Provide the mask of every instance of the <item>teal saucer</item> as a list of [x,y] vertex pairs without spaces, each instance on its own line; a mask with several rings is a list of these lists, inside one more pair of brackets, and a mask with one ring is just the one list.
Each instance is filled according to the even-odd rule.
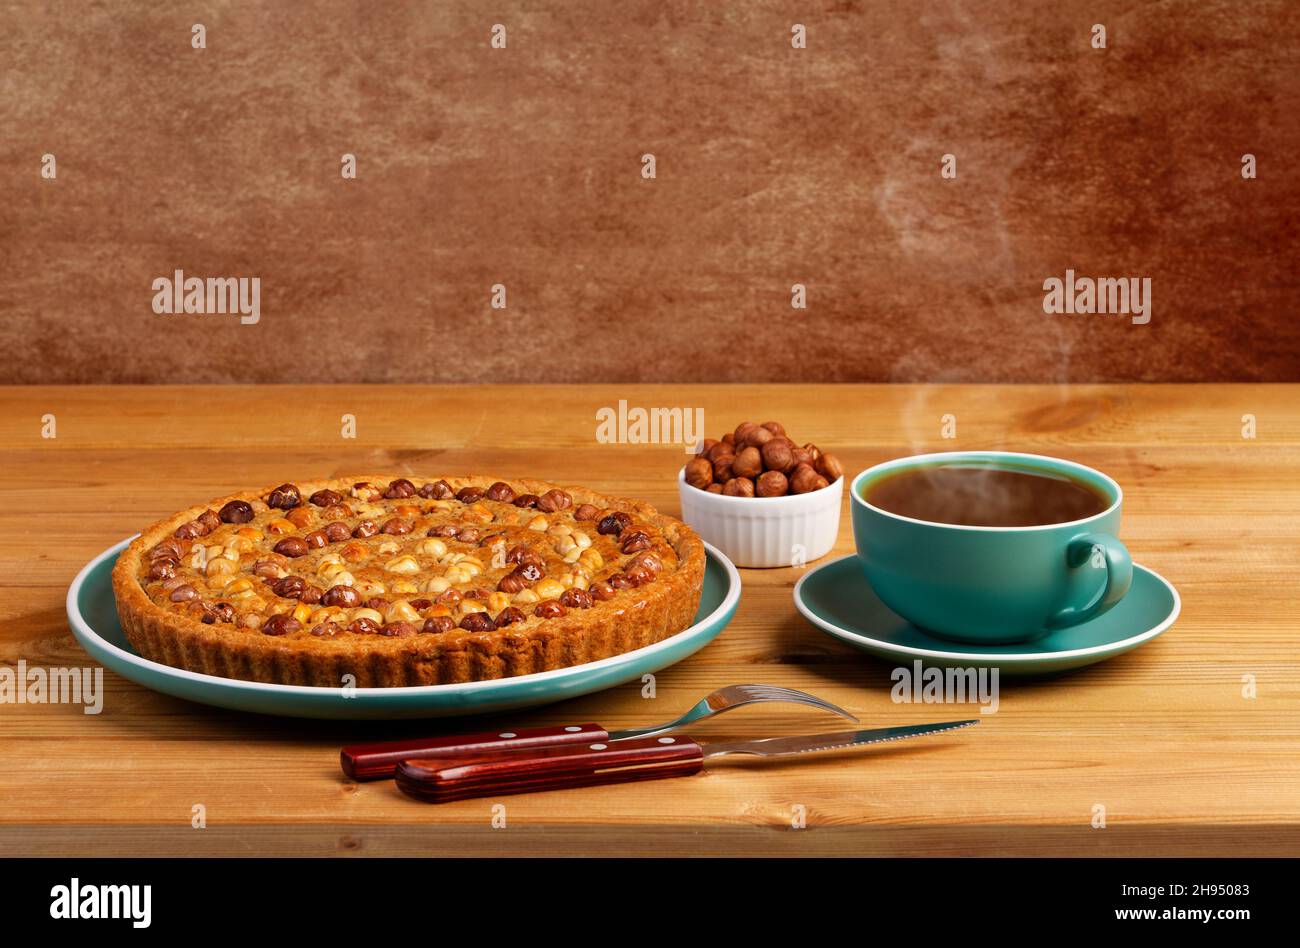
[[1180,610],[1180,599],[1174,587],[1155,572],[1134,563],[1132,588],[1116,606],[1093,620],[1051,633],[1035,641],[1002,645],[984,645],[952,641],[921,630],[893,612],[878,599],[868,583],[856,555],[851,555],[811,568],[794,587],[795,606],[809,621],[837,639],[888,661],[910,663],[920,658],[927,665],[968,668],[997,667],[1001,676],[1051,675],[1087,666],[1127,652],[1159,636],[1175,622]]
[[132,649],[119,624],[110,573],[120,551],[131,541],[125,540],[96,557],[81,570],[67,593],[67,613],[74,636],[94,659],[126,678],[157,691],[199,703],[243,711],[295,717],[361,720],[444,717],[483,714],[555,702],[621,685],[681,661],[707,645],[731,621],[740,599],[741,581],[734,564],[706,543],[707,561],[701,601],[694,626],[651,646],[593,662],[543,673],[471,683],[393,688],[336,689],[248,682],[186,671],[144,659]]

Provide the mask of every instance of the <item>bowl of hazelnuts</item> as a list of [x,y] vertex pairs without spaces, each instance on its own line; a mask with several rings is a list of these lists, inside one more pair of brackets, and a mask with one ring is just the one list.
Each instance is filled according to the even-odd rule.
[[744,422],[718,440],[705,439],[699,451],[679,472],[679,490],[684,518],[704,539],[724,552],[738,567],[795,567],[825,555],[833,547],[838,533],[844,471],[837,458],[811,443],[797,444],[778,421],[760,423]]

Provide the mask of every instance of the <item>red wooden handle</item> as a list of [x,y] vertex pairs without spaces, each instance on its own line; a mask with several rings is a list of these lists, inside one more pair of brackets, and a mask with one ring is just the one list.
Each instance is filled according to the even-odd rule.
[[703,748],[686,737],[657,738],[653,737],[609,743],[598,741],[587,744],[555,747],[535,752],[523,751],[404,761],[397,766],[396,783],[407,794],[423,801],[438,803],[474,797],[506,795],[557,789],[692,775],[703,769]]
[[392,777],[399,762],[413,758],[459,756],[481,752],[537,749],[579,742],[585,744],[608,739],[608,733],[599,724],[589,723],[580,725],[524,729],[503,728],[499,731],[347,746],[341,750],[340,761],[343,772],[354,780],[365,781]]

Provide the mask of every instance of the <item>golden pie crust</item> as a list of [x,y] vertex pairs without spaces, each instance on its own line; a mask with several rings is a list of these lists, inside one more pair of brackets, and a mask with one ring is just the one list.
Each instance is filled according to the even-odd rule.
[[[479,681],[530,674],[587,663],[653,644],[692,625],[699,605],[705,567],[704,545],[690,527],[639,502],[522,478],[504,481],[480,476],[426,478],[366,476],[295,483],[301,501],[293,508],[267,506],[274,490],[240,493],[186,509],[151,526],[119,556],[112,578],[121,624],[132,646],[144,658],[194,672],[250,681],[323,687],[398,687]],[[288,556],[272,552],[282,541],[325,532],[328,522],[336,539]],[[331,582],[340,576],[361,598],[361,605],[342,606]],[[343,516],[339,505],[311,503],[318,491],[334,491],[352,515]],[[435,485],[461,496],[375,496],[414,489],[427,493]],[[389,530],[410,526],[409,532],[356,535],[362,520]],[[539,565],[543,578],[530,578],[525,565],[504,558],[507,553]],[[505,487],[514,499],[477,498],[476,493]],[[303,579],[304,592],[296,597],[293,576]],[[487,616],[468,618],[481,605]]]

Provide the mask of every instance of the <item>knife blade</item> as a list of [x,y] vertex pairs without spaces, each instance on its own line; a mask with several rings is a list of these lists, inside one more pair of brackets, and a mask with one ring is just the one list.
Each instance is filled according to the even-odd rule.
[[699,743],[684,735],[644,738],[620,742],[598,741],[588,744],[554,746],[536,750],[497,751],[454,757],[410,759],[398,763],[395,776],[399,789],[418,800],[439,803],[475,797],[503,795],[692,775],[701,771],[707,758],[733,753],[770,757],[828,751],[929,735],[978,724],[978,719],[734,742]]
[[912,738],[971,726],[979,723],[978,719],[937,723],[775,738],[725,743],[711,743],[703,745],[705,758],[727,754],[742,754],[767,757],[795,755]]

